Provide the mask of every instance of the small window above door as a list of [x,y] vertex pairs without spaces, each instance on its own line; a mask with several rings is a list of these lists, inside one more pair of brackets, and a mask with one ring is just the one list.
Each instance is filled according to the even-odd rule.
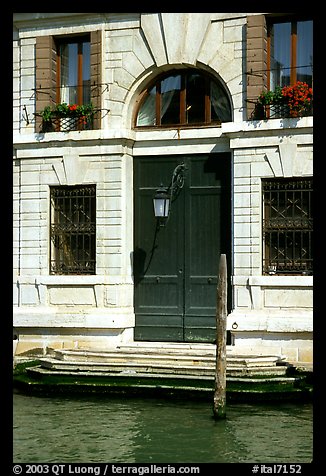
[[187,69],[186,71],[178,70],[168,74],[161,76],[153,83],[151,83],[147,90],[143,93],[143,97],[136,115],[135,127],[153,127],[158,126],[162,127],[179,126],[204,126],[219,125],[223,122],[228,122],[232,121],[231,104],[226,92],[221,84],[209,75],[194,69]]

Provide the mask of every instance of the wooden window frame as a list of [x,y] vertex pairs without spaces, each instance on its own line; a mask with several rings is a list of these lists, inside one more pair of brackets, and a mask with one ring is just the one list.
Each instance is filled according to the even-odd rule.
[[57,90],[56,99],[57,103],[61,103],[61,81],[60,83],[61,75],[61,59],[60,48],[62,45],[66,45],[70,43],[77,43],[77,47],[78,51],[77,56],[77,82],[76,86],[77,90],[77,104],[83,104],[83,83],[82,85],[83,77],[83,65],[84,55],[82,49],[82,44],[85,42],[89,42],[91,46],[91,41],[90,34],[85,35],[67,36],[60,38],[56,38],[55,40],[57,48],[57,59],[56,63],[57,69]]
[[[141,95],[134,118],[134,127],[138,129],[153,127],[171,128],[172,127],[181,127],[220,126],[221,122],[217,121],[211,122],[211,109],[210,86],[212,81],[218,81],[210,75],[196,69],[179,70],[175,69],[161,74],[152,81]],[[204,109],[205,118],[203,122],[193,123],[188,123],[187,121],[186,106],[186,75],[192,73],[201,74],[205,80]],[[174,75],[181,75],[180,101],[179,122],[177,123],[161,124],[161,106],[162,102],[161,97],[161,84],[164,79]],[[156,118],[155,125],[147,125],[141,126],[137,125],[137,118],[140,110],[149,93],[154,87],[156,87],[155,98],[155,116]],[[230,108],[232,107],[230,101]],[[225,95],[227,96],[226,90]]]
[[297,80],[297,75],[296,71],[297,65],[297,25],[299,21],[312,21],[313,19],[309,17],[308,18],[304,18],[300,16],[290,16],[286,17],[268,17],[267,20],[267,86],[268,90],[270,89],[271,67],[271,31],[274,25],[278,23],[291,23],[290,53],[290,85],[294,85]]
[[[58,102],[58,97],[60,98],[58,74],[58,43],[70,41],[68,39],[85,38],[90,39],[90,49],[91,55],[90,59],[91,73],[91,87],[90,96],[92,104],[97,111],[101,110],[101,95],[102,51],[101,45],[102,39],[102,30],[95,30],[90,32],[85,32],[74,35],[63,35],[57,36],[49,35],[36,37],[36,99],[35,110],[36,114],[35,127],[35,131],[38,133],[42,126],[42,121],[41,117],[38,113],[43,110],[46,106],[54,107]],[[97,112],[94,116],[92,129],[101,129],[101,115]]]

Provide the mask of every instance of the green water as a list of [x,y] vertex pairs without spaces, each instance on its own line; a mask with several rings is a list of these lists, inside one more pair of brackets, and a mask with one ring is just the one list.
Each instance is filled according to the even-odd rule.
[[212,417],[212,406],[204,402],[143,399],[122,399],[106,397],[39,397],[13,394],[13,462],[18,463],[202,463],[210,462],[299,463],[312,461],[312,403],[252,404],[230,404],[227,408],[227,419],[216,422]]

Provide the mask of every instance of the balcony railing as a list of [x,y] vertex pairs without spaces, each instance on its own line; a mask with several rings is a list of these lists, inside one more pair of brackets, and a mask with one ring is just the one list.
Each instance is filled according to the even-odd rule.
[[313,107],[312,103],[308,105],[301,108],[298,112],[294,114],[290,109],[289,105],[285,104],[275,104],[267,105],[257,104],[253,112],[252,117],[253,120],[279,119],[286,118],[297,117],[313,116]]
[[78,131],[91,130],[99,128],[100,110],[94,108],[92,104],[85,104],[81,105],[75,104],[60,103],[53,106],[47,106],[40,112],[35,115],[41,118],[39,130],[44,133],[47,132],[61,132]]
[[306,83],[298,80],[295,84],[287,86],[276,86],[275,91],[268,90],[262,92],[256,100],[254,109],[252,115],[252,119],[256,120],[260,120],[276,118],[297,118],[305,116],[311,116],[313,112],[313,89]]
[[94,119],[95,113],[90,116],[80,117],[60,117],[54,116],[48,121],[42,121],[41,130],[43,132],[64,132],[75,131],[94,130]]

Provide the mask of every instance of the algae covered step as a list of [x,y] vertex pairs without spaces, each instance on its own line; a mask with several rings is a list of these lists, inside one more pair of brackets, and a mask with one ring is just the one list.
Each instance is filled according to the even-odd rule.
[[[164,397],[169,396],[184,398],[200,398],[209,399],[213,397],[215,382],[213,377],[202,375],[192,376],[188,374],[144,373],[127,370],[119,372],[105,371],[55,370],[42,367],[39,363],[26,368],[23,373],[16,374],[14,380],[14,387],[23,392],[43,394],[80,394],[101,394],[127,396],[135,395]],[[302,381],[295,377],[267,377],[261,376],[256,378],[250,377],[227,377],[226,394],[228,399],[234,401],[263,400],[278,400],[305,399],[310,396],[310,390],[302,387]]]
[[[105,359],[101,362],[97,360],[63,360],[50,357],[40,359],[40,363],[42,367],[55,370],[78,371],[103,371],[120,372],[124,371],[133,372],[156,373],[177,374],[202,375],[206,375],[213,378],[215,374],[215,365],[209,363],[205,360],[182,360],[175,364],[171,364],[170,360],[140,359],[135,358],[130,360],[112,359]],[[287,370],[285,366],[260,366],[256,365],[251,367],[244,365],[234,363],[228,366],[226,372],[228,376],[269,375],[285,375]]]
[[[186,398],[201,398],[212,397],[215,385],[216,350],[214,345],[201,345],[197,347],[193,345],[174,344],[167,346],[136,344],[108,350],[82,349],[73,349],[49,350],[46,355],[36,361],[23,364],[17,364],[14,370],[14,387],[23,391],[46,393],[101,393],[127,396],[137,394],[161,396],[171,395]],[[292,367],[285,362],[282,356],[268,355],[238,355],[229,351],[227,355],[226,378],[226,391],[229,399],[238,400],[247,400],[253,398],[264,400],[307,397],[311,395],[311,388],[302,376],[290,375]]]

